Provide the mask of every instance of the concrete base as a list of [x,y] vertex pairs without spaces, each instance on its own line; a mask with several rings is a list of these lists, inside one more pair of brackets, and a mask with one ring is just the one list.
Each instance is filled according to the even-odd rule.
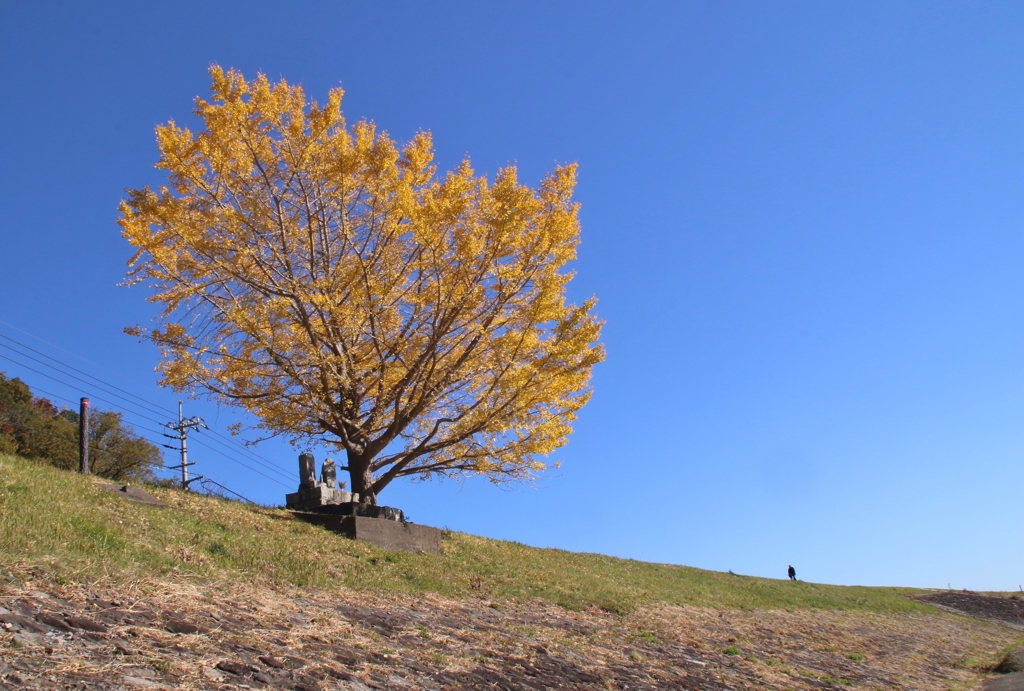
[[360,516],[348,516],[309,512],[292,512],[299,519],[354,539],[364,540],[384,549],[412,552],[423,552],[439,554],[441,550],[442,531],[436,528],[380,518],[372,518]]
[[310,512],[340,516],[357,516],[371,518],[389,519],[394,521],[405,522],[404,514],[401,509],[385,506],[369,505],[354,501],[350,502],[314,506],[298,507],[288,507]]
[[295,493],[286,494],[286,507],[303,511],[318,507],[358,501],[358,495],[346,491],[331,487],[324,483],[318,483],[309,487],[302,487]]

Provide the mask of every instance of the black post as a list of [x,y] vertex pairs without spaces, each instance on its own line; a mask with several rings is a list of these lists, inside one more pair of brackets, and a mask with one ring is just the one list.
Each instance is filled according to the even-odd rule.
[[88,398],[82,397],[80,401],[80,473],[87,475],[90,474],[88,453],[89,451],[89,414],[90,402]]

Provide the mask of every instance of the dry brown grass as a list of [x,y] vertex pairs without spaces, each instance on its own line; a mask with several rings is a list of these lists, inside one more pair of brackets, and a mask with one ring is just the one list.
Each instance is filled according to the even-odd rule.
[[[113,590],[110,583],[67,585],[30,583],[0,588],[0,607],[82,614],[112,623],[106,634],[36,637],[9,634],[0,652],[0,675],[17,674],[24,682],[98,688],[108,682],[190,689],[218,688],[224,681],[262,686],[258,673],[273,686],[318,688],[413,687],[443,689],[472,688],[504,683],[520,689],[524,680],[544,688],[695,688],[808,689],[833,688],[949,690],[971,688],[1018,633],[1000,626],[945,613],[915,613],[743,611],[656,604],[623,615],[592,607],[577,613],[543,601],[509,602],[398,593],[243,585],[201,587],[191,582],[137,581]],[[196,635],[171,634],[163,628],[170,619],[184,619],[208,630]],[[223,661],[252,666],[243,678],[216,668]],[[147,622],[115,623],[120,615],[150,612]],[[269,654],[286,663],[283,671],[268,667],[258,657]]]

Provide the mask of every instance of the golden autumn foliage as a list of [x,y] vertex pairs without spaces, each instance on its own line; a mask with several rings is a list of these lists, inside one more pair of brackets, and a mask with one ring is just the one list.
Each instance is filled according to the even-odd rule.
[[162,384],[206,393],[254,414],[263,430],[304,443],[317,440],[345,450],[353,489],[369,502],[395,477],[410,475],[481,473],[496,481],[526,477],[546,467],[543,458],[565,443],[577,411],[588,401],[591,369],[603,356],[593,298],[578,306],[565,303],[566,263],[574,258],[579,236],[578,205],[572,201],[576,165],[558,167],[535,189],[519,184],[515,167],[503,168],[492,182],[475,174],[467,160],[443,177],[435,174],[430,134],[420,133],[402,148],[365,120],[348,127],[340,109],[342,90],[332,90],[324,107],[307,102],[303,89],[212,67],[212,99],[197,99],[195,111],[206,127],[196,134],[171,122],[157,128],[159,167],[170,175],[167,188],[129,190],[119,221],[125,238],[138,250],[130,262],[129,281],[148,283],[162,308],[157,329],[130,329],[160,346]]

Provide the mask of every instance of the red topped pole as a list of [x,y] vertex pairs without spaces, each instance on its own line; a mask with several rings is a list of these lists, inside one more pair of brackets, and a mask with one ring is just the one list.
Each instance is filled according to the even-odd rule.
[[89,450],[89,416],[90,402],[88,398],[82,396],[80,403],[80,473],[87,475],[90,473],[88,452]]

